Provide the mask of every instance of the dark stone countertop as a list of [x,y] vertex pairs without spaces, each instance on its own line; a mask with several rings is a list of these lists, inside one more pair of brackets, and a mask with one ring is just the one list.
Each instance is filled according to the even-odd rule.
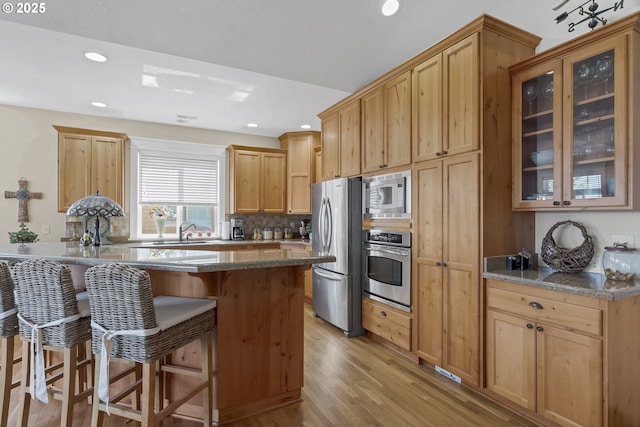
[[604,274],[583,272],[574,274],[557,272],[549,268],[543,267],[525,270],[506,270],[506,256],[485,258],[483,277],[485,278],[504,281],[534,287],[575,294],[613,301],[618,299],[640,295],[640,280],[622,281],[608,280]]

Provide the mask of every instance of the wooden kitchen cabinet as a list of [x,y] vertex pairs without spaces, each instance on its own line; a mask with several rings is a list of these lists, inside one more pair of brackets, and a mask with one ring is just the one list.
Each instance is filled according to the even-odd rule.
[[128,138],[126,134],[73,128],[58,126],[53,126],[58,132],[58,212],[65,212],[76,201],[99,191],[103,195],[110,198],[124,206],[124,143]]
[[414,200],[418,201],[414,216],[417,227],[414,241],[414,303],[417,308],[415,316],[417,324],[415,351],[419,357],[452,373],[472,384],[477,384],[480,377],[480,269],[479,265],[480,207],[480,165],[478,152],[422,163],[413,173]]
[[440,367],[460,378],[463,383],[480,388],[483,381],[483,293],[481,271],[483,257],[517,252],[523,247],[534,247],[534,215],[529,212],[514,212],[511,208],[511,171],[509,166],[511,157],[511,99],[509,66],[534,54],[539,38],[503,23],[484,16],[433,47],[413,65],[414,153],[412,171],[413,252],[412,275],[412,300],[414,323],[412,334],[412,350],[419,358],[429,364]]
[[229,153],[229,169],[230,213],[238,214],[245,213],[286,213],[286,158],[287,154],[285,150],[238,146],[230,145],[227,149]]
[[[487,372],[486,383],[488,391],[561,426],[576,426],[633,425],[638,422],[611,423],[605,409],[607,400],[613,409],[619,404],[626,405],[630,402],[615,402],[605,395],[607,389],[605,355],[606,334],[604,319],[616,322],[620,320],[617,313],[608,311],[617,305],[626,306],[629,301],[616,303],[579,295],[575,295],[492,280],[487,280],[486,347]],[[619,390],[615,384],[610,384],[608,388],[614,396]],[[615,355],[620,360],[628,359],[629,355]],[[638,337],[630,335],[630,340],[638,341]]]
[[407,71],[383,84],[361,97],[361,103],[363,127],[362,136],[362,173],[373,172],[393,167],[411,164],[411,71]]
[[287,212],[291,214],[311,214],[311,184],[315,182],[315,169],[316,159],[314,149],[320,145],[320,132],[314,131],[307,132],[294,132],[286,133],[280,136],[281,148],[287,151]]
[[362,301],[362,326],[366,330],[404,350],[411,351],[411,325],[412,319],[410,314],[380,302],[365,297]]
[[323,180],[322,171],[322,150],[321,146],[319,146],[314,148],[315,168],[315,177],[314,182],[320,182]]
[[338,109],[328,113],[318,114],[322,121],[322,135],[321,139],[322,153],[322,180],[329,180],[334,178],[355,176],[360,174],[360,122],[360,99],[354,99]]
[[459,154],[479,149],[480,138],[479,117],[480,104],[479,53],[479,33],[473,33],[414,67],[413,72],[412,104],[413,124],[413,154],[414,162],[427,160],[442,156]]
[[602,28],[511,67],[514,100],[513,147],[514,188],[513,209],[526,210],[586,209],[636,209],[638,205],[638,151],[634,146],[633,135],[638,133],[634,112],[640,93],[633,75],[636,63],[640,60],[640,47],[638,43],[638,13]]

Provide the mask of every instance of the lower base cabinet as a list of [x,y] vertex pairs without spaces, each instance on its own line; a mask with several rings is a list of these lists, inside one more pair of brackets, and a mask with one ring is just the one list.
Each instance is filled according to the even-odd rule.
[[411,318],[409,314],[383,303],[378,302],[368,298],[363,298],[362,307],[362,322],[363,328],[404,350],[411,351]]
[[[640,346],[640,296],[613,301],[491,280],[487,280],[486,343],[486,390],[494,397],[527,410],[538,421],[549,420],[561,426],[623,426],[640,425],[640,411],[634,402],[640,397],[638,358]],[[619,334],[619,328],[627,331],[623,334]]]

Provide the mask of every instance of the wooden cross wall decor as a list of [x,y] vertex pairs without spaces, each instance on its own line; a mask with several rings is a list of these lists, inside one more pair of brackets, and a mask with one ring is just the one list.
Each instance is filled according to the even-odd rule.
[[24,225],[24,222],[29,222],[28,208],[27,205],[28,200],[33,199],[42,199],[42,193],[32,193],[28,191],[28,182],[26,178],[23,177],[18,180],[19,188],[17,191],[13,192],[9,191],[5,191],[5,199],[14,198],[19,200],[18,221],[22,223],[21,225]]

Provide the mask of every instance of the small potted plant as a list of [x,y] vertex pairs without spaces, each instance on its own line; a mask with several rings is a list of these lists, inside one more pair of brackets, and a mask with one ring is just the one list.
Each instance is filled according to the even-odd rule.
[[10,243],[32,243],[38,241],[38,235],[32,231],[22,223],[19,230],[15,232],[8,232],[9,238]]

